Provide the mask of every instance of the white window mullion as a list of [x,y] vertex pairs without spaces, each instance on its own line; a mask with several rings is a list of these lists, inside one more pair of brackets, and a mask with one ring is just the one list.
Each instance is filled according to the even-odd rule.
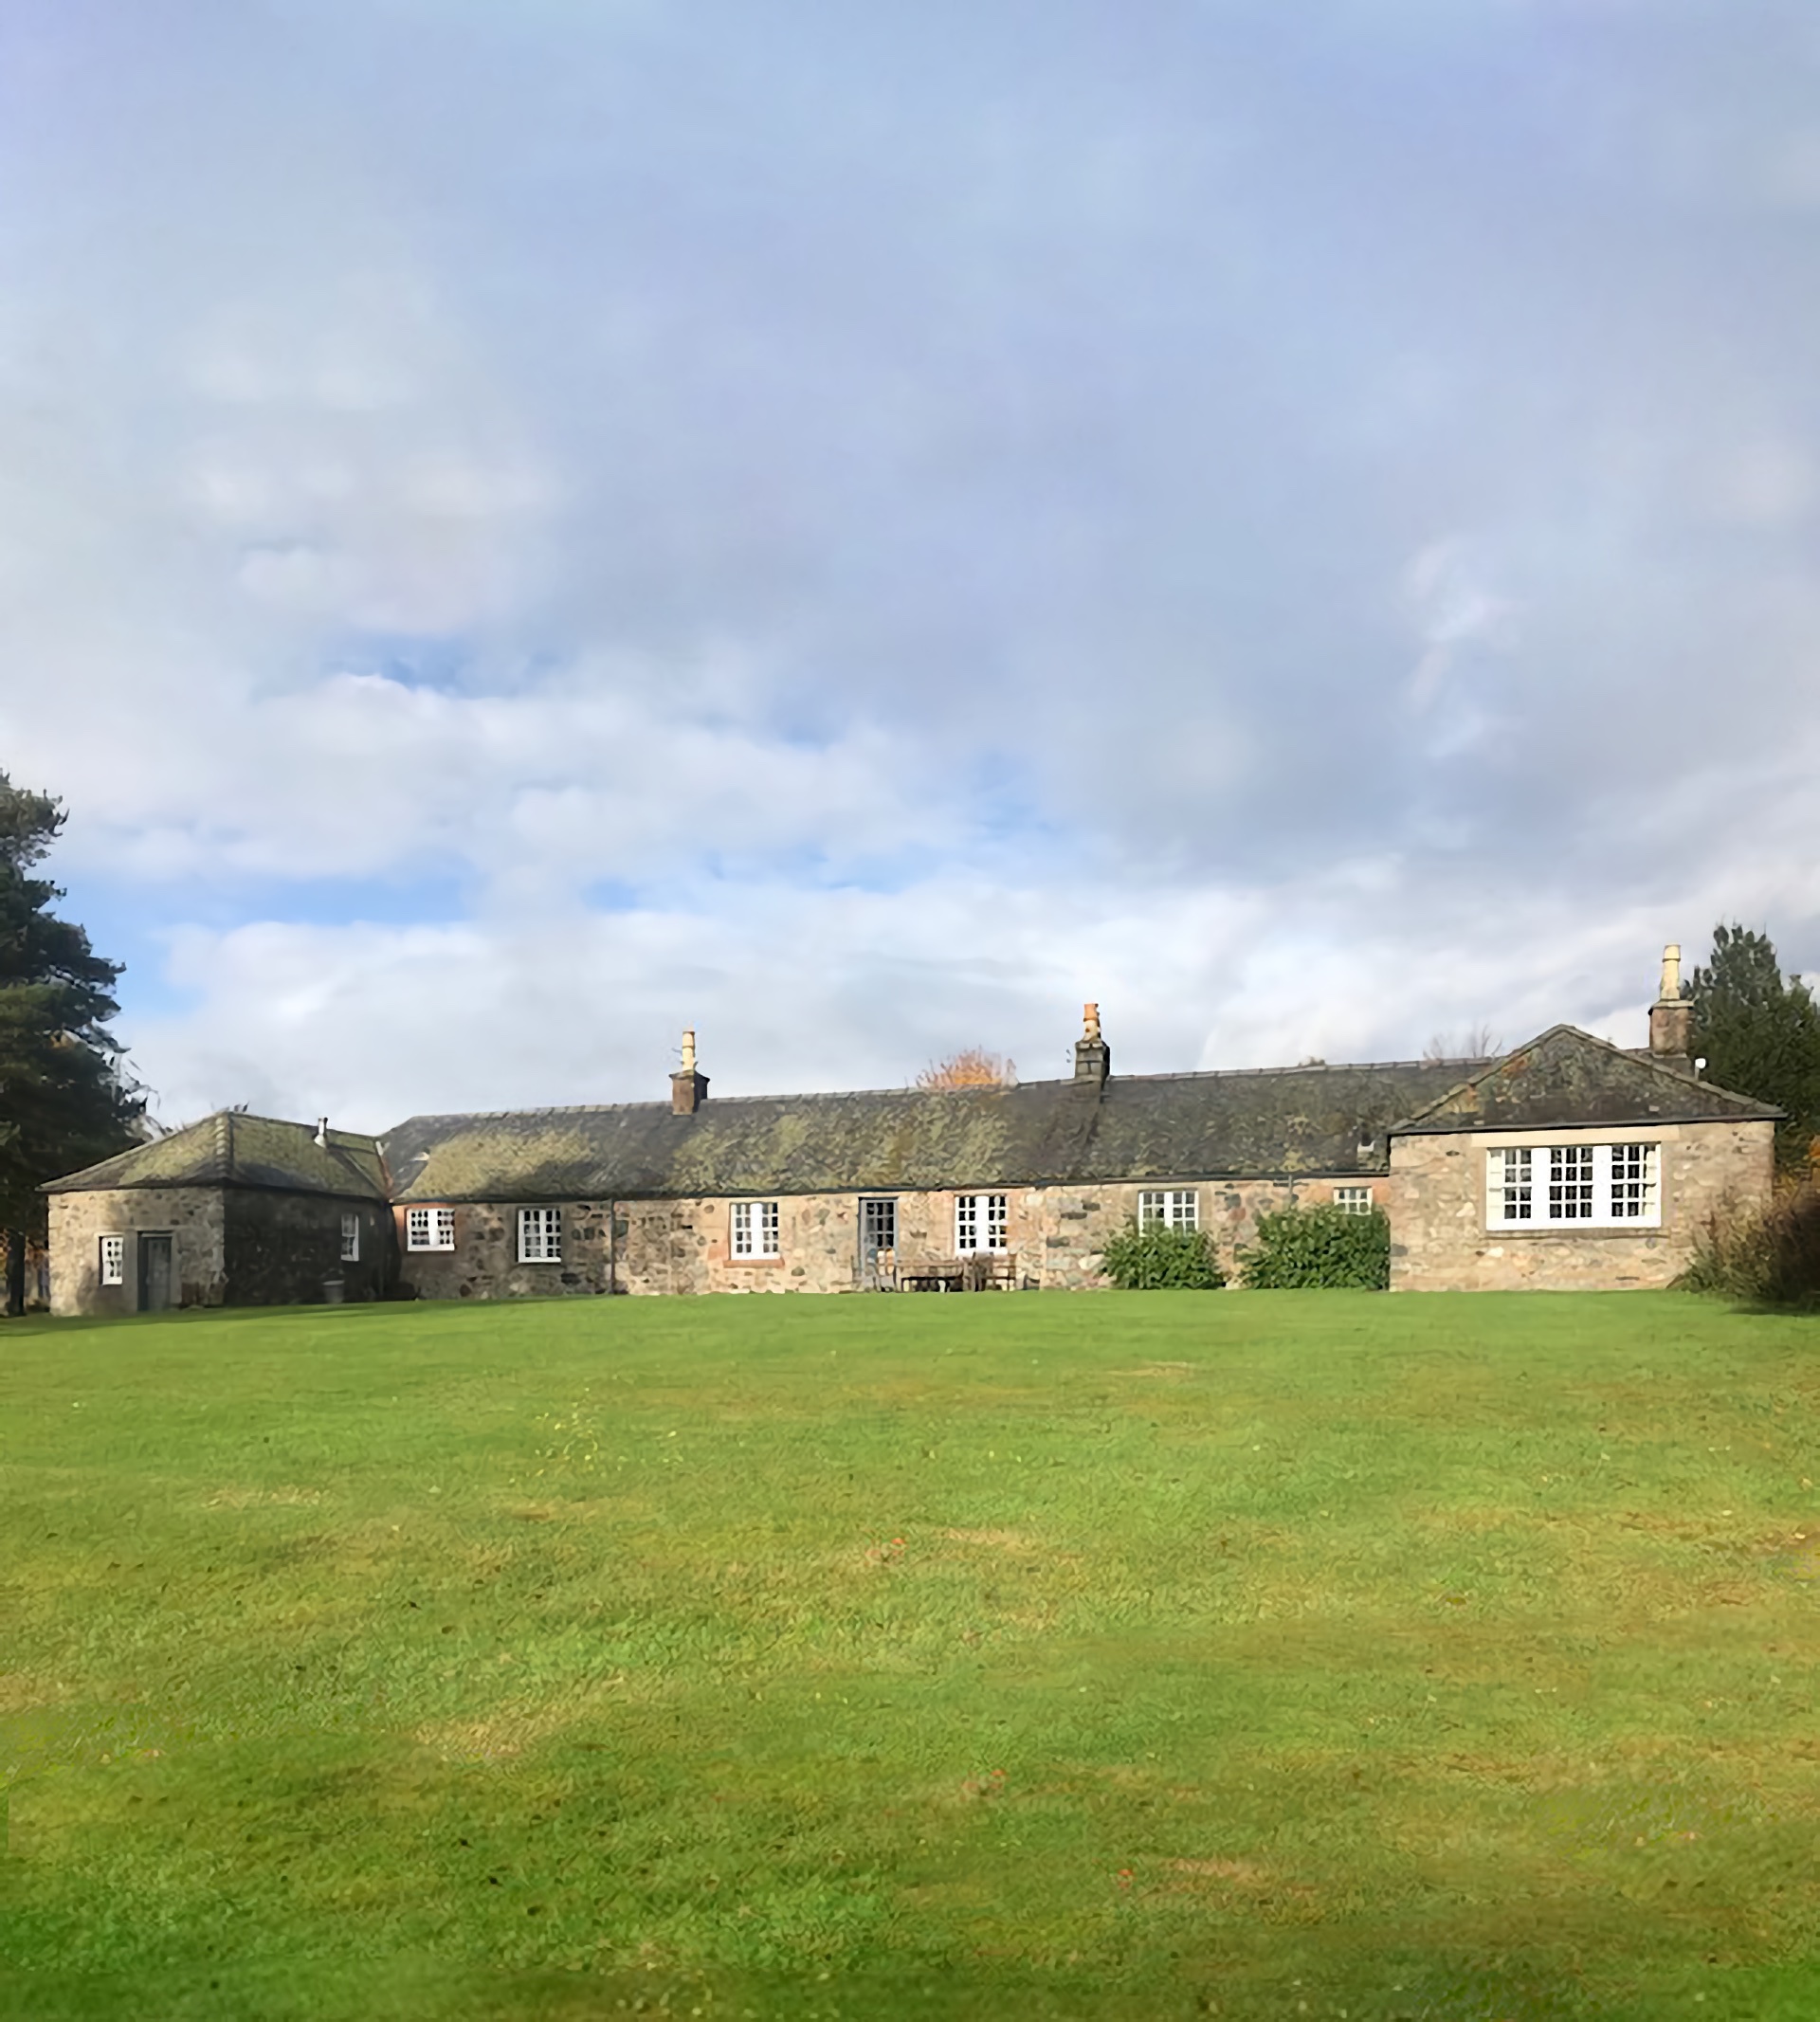
[[732,1209],[732,1253],[735,1258],[774,1257],[779,1255],[779,1205],[774,1201],[735,1202]]
[[519,1263],[561,1263],[561,1217],[559,1209],[553,1207],[522,1208],[519,1211]]
[[1566,1230],[1653,1228],[1661,1226],[1660,1144],[1649,1142],[1627,1142],[1499,1148],[1487,1151],[1485,1215],[1487,1229],[1520,1226]]

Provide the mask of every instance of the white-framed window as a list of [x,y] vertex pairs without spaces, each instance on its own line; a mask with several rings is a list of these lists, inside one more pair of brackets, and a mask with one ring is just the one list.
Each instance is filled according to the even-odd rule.
[[1373,1189],[1368,1185],[1336,1185],[1333,1194],[1333,1205],[1345,1212],[1368,1216],[1373,1211]]
[[358,1262],[360,1249],[360,1215],[356,1212],[343,1212],[341,1216],[340,1244],[340,1262]]
[[774,1257],[779,1254],[779,1209],[776,1201],[743,1201],[733,1203],[731,1216],[732,1253],[736,1258]]
[[518,1255],[519,1263],[561,1263],[561,1211],[555,1207],[520,1208],[518,1216]]
[[410,1207],[406,1214],[407,1249],[412,1251],[452,1250],[455,1246],[455,1212],[450,1207]]
[[1487,1152],[1487,1228],[1574,1225],[1580,1227],[1654,1227],[1660,1225],[1660,1147],[1651,1141],[1625,1143],[1502,1147]]
[[1193,1230],[1198,1228],[1198,1192],[1194,1190],[1147,1190],[1140,1193],[1138,1204],[1138,1222],[1140,1229],[1158,1226]]
[[1003,1251],[1008,1248],[1008,1196],[1002,1193],[956,1195],[956,1252],[962,1255],[981,1250]]
[[99,1240],[99,1272],[100,1285],[123,1285],[125,1282],[125,1259],[126,1240],[123,1234],[102,1234]]

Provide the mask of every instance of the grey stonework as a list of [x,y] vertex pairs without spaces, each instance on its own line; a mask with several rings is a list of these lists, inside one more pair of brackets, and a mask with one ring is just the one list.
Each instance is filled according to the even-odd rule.
[[[138,1310],[139,1235],[168,1232],[172,1238],[175,1303],[216,1306],[226,1302],[225,1200],[220,1188],[149,1189],[54,1193],[48,1200],[52,1314],[122,1315]],[[124,1284],[111,1287],[100,1284],[100,1243],[107,1234],[124,1237]]]
[[1610,1140],[1611,1128],[1398,1138],[1392,1149],[1389,1211],[1392,1230],[1391,1289],[1634,1289],[1665,1287],[1687,1267],[1709,1216],[1768,1202],[1774,1179],[1774,1120],[1656,1124],[1647,1138],[1659,1146],[1661,1225],[1649,1229],[1598,1228],[1575,1230],[1487,1224],[1486,1153],[1515,1141],[1533,1147]]
[[[518,1256],[518,1211],[530,1202],[449,1203],[456,1230],[453,1250],[401,1250],[402,1287],[420,1299],[450,1299],[731,1293],[838,1292],[868,1288],[861,1248],[861,1193],[778,1196],[778,1255],[741,1257],[733,1252],[733,1211],[739,1196],[701,1196],[680,1201],[561,1201],[561,1263],[521,1263]],[[1101,1257],[1106,1239],[1137,1217],[1141,1188],[1126,1184],[1090,1188],[993,1188],[1007,1195],[1007,1255],[1018,1289],[1103,1289]],[[1258,1215],[1285,1206],[1330,1203],[1335,1184],[1359,1185],[1359,1175],[1239,1182],[1172,1178],[1167,1185],[1197,1193],[1201,1222],[1229,1272],[1236,1269],[1236,1251],[1254,1238]],[[894,1193],[898,1234],[895,1261],[900,1275],[956,1261],[954,1192],[922,1190]],[[398,1211],[401,1246],[407,1239],[405,1209]],[[1389,1180],[1366,1181],[1381,1195]]]
[[[391,1287],[392,1242],[391,1213],[384,1204],[355,1196],[327,1196],[230,1187],[152,1187],[61,1193],[49,1197],[52,1314],[123,1314],[140,1310],[140,1238],[157,1233],[170,1236],[173,1261],[172,1304],[188,1306],[322,1303],[327,1281],[337,1280],[347,1302],[378,1298]],[[124,1284],[109,1287],[100,1283],[101,1237],[124,1238]],[[358,1219],[360,1258],[344,1262],[340,1254],[343,1214]]]

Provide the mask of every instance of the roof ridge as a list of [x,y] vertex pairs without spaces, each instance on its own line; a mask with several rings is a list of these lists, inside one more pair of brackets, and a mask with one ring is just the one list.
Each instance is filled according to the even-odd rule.
[[[1498,1055],[1430,1061],[1416,1059],[1360,1062],[1317,1062],[1264,1066],[1114,1074],[1107,1080],[1107,1092],[1121,1084],[1252,1078],[1278,1075],[1374,1072],[1452,1066],[1489,1067],[1507,1056]],[[837,1102],[867,1097],[974,1097],[1072,1085],[1072,1077],[1061,1076],[999,1084],[981,1084],[953,1088],[880,1087],[835,1090],[784,1091],[719,1096],[703,1104],[697,1117],[739,1103]],[[552,1118],[669,1110],[664,1099],[642,1099],[629,1102],[536,1105],[471,1111],[418,1112],[375,1137],[387,1142],[411,1122],[492,1121],[507,1119]]]

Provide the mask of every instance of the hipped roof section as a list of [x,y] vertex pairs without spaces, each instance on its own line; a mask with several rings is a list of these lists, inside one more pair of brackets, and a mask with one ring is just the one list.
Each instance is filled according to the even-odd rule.
[[1409,1063],[1111,1078],[1097,1095],[1065,1080],[994,1087],[711,1100],[686,1117],[661,1103],[412,1118],[381,1140],[399,1200],[424,1202],[557,1200],[942,1190],[990,1186],[1383,1173],[1388,1163],[1387,1127],[1457,1085],[1464,1063]]
[[224,1185],[386,1199],[387,1176],[375,1139],[357,1134],[330,1129],[325,1144],[318,1144],[311,1125],[226,1110],[84,1170],[48,1183],[44,1191],[51,1193]]
[[1779,1120],[1783,1112],[1769,1104],[1723,1089],[1566,1025],[1557,1025],[1502,1059],[1490,1063],[1395,1126],[1396,1136],[1484,1131],[1522,1131],[1579,1127],[1647,1126],[1675,1122]]

